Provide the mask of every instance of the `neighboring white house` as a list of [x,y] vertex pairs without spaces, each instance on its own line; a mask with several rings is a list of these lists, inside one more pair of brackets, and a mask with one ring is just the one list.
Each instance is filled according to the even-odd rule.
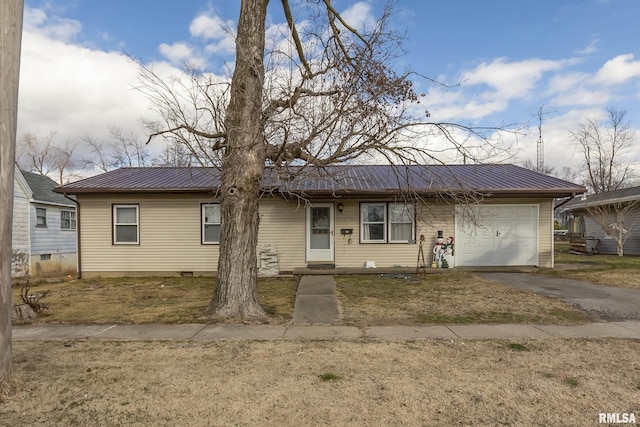
[[[577,198],[562,206],[561,213],[569,219],[570,226],[569,231],[572,241],[587,237],[599,240],[598,252],[602,254],[618,254],[617,243],[610,233],[615,234],[619,229],[617,225],[621,223],[624,234],[623,241],[624,255],[640,255],[640,187],[630,187]],[[616,206],[618,211],[628,208],[622,217],[618,218],[616,214]],[[605,230],[602,225],[612,224],[609,229]]]
[[52,191],[58,184],[47,176],[21,171],[17,166],[15,170],[14,189],[12,255],[12,277],[39,276],[71,272],[77,270],[76,228],[77,224],[75,203],[62,195]]

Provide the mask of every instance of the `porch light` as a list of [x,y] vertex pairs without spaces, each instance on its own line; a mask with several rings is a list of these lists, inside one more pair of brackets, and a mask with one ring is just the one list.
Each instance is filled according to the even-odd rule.
[[340,201],[340,203],[338,203],[337,207],[339,212],[342,213],[343,211],[343,205]]

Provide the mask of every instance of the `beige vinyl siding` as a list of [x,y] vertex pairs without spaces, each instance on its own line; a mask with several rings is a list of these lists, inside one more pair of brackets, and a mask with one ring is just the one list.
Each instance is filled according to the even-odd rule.
[[285,200],[273,197],[260,199],[259,215],[260,219],[258,239],[258,251],[261,245],[270,244],[275,245],[278,256],[278,262],[279,270],[291,272],[294,268],[306,266],[305,253],[306,240],[305,235],[305,205],[302,201],[298,203],[296,200]]
[[[83,274],[101,274],[106,275],[110,272],[133,274],[193,272],[198,273],[211,273],[217,269],[218,253],[218,245],[201,245],[201,203],[212,202],[213,198],[202,195],[121,195],[106,199],[102,196],[80,196],[82,266]],[[138,245],[128,245],[112,244],[112,204],[137,204],[139,208],[139,232],[140,240]]]
[[[219,245],[201,245],[201,203],[216,202],[210,195],[160,194],[156,195],[117,195],[107,198],[103,195],[85,195],[79,197],[80,204],[82,273],[87,277],[98,275],[143,275],[154,274],[171,275],[187,272],[198,274],[212,274],[217,268]],[[363,267],[366,261],[374,261],[378,267],[404,266],[415,267],[419,248],[417,243],[360,243],[360,202],[393,202],[394,200],[370,198],[358,200],[335,200],[335,231],[334,235],[335,263],[337,267]],[[258,245],[273,244],[277,249],[279,270],[285,273],[306,265],[306,210],[305,203],[268,196],[260,201],[260,222]],[[455,233],[454,205],[437,200],[428,200],[417,205],[416,229],[415,237],[417,241],[422,233],[425,237],[424,250],[427,263],[431,261],[431,253],[438,230],[442,230],[445,238]],[[486,203],[520,204],[539,204],[539,265],[545,267],[552,267],[552,199],[526,199],[488,199]],[[112,204],[137,204],[139,208],[140,245],[112,245]],[[340,229],[353,229],[353,235],[341,235]],[[337,209],[338,202],[343,204],[343,212]]]
[[[417,204],[416,223],[416,243],[360,243],[360,200],[351,201],[342,201],[343,207],[342,214],[336,208],[335,220],[335,262],[337,267],[364,267],[367,261],[374,261],[377,267],[407,266],[412,267],[416,266],[418,253],[418,239],[422,233],[425,237],[424,249],[426,261],[430,263],[431,257],[431,251],[437,236],[437,230],[443,230],[445,236],[453,234],[454,227],[453,206],[444,204],[436,201]],[[353,229],[353,235],[341,235],[340,230],[344,228]],[[361,202],[394,202],[394,200],[366,199]]]

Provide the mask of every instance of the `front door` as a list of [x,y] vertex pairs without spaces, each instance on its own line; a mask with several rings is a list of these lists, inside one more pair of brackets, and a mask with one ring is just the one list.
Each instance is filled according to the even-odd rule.
[[306,258],[308,262],[334,262],[334,208],[333,204],[315,204],[307,206],[306,237]]

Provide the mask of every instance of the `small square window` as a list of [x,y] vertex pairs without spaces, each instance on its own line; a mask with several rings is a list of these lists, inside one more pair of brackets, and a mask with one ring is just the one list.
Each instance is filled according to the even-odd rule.
[[47,220],[46,209],[44,208],[36,208],[36,227],[41,228],[46,228],[47,226]]
[[51,260],[51,254],[41,254],[40,256],[40,260],[42,261],[46,261]]
[[113,205],[113,244],[139,244],[139,210],[138,205]]

